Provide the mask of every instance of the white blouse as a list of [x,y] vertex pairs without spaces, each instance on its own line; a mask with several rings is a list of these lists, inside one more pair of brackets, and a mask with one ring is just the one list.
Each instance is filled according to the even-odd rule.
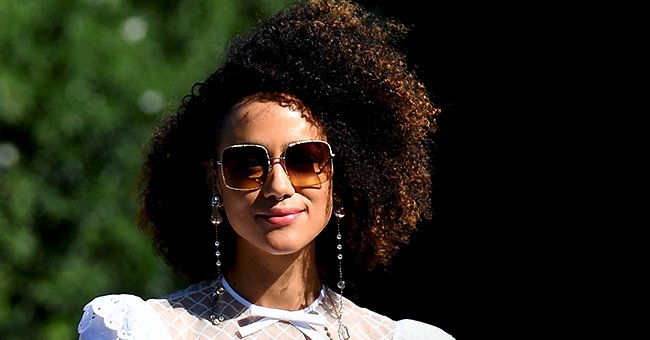
[[[97,297],[84,306],[78,330],[80,340],[118,340],[225,339],[307,339],[316,340],[339,339],[338,306],[340,295],[323,285],[319,297],[308,307],[298,311],[291,311],[260,306],[250,303],[234,291],[222,277],[222,286],[225,290],[214,309],[225,319],[215,325],[208,318],[214,312],[210,298],[215,286],[215,281],[204,281],[162,298],[144,300],[137,296],[128,294],[112,294]],[[452,336],[435,326],[410,319],[396,321],[355,304],[343,296],[342,324],[346,327],[350,339],[455,340]]]

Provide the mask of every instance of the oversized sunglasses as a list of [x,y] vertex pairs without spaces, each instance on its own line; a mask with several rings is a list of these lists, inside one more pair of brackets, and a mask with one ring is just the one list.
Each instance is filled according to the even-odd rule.
[[280,157],[270,157],[268,151],[263,145],[253,144],[239,144],[231,145],[223,149],[220,160],[213,162],[221,166],[222,177],[226,187],[235,190],[251,190],[261,188],[267,180],[273,165],[276,161],[280,163],[288,177],[294,187],[311,187],[320,188],[321,184],[327,181],[332,177],[333,171],[332,159],[334,155],[329,144],[325,141],[315,140],[306,140],[290,143]]

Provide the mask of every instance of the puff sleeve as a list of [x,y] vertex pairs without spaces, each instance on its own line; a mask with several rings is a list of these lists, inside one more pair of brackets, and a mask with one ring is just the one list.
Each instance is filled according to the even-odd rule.
[[396,330],[393,339],[396,340],[455,340],[452,336],[441,329],[435,326],[419,321],[408,319],[404,319],[396,322]]
[[116,294],[97,297],[84,306],[82,316],[78,326],[79,340],[103,340],[107,339],[116,340],[167,340],[171,338],[159,316],[149,304],[137,296],[128,294]]

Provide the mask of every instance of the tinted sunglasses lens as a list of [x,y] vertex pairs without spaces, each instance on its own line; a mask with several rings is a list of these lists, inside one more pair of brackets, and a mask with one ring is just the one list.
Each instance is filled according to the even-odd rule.
[[291,183],[295,186],[305,187],[306,186],[316,186],[330,179],[332,170],[331,163],[330,149],[327,143],[321,142],[305,142],[292,145],[288,147],[285,153],[285,164]]
[[262,184],[266,177],[268,169],[268,159],[267,154],[264,148],[260,146],[247,145],[237,146],[227,147],[222,154],[223,174],[226,185],[233,188],[242,189],[250,189],[259,188]]

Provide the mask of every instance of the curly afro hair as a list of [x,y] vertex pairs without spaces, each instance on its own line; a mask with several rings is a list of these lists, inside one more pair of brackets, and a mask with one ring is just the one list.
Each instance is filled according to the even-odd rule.
[[[294,98],[310,112],[309,116],[322,128],[335,153],[334,197],[344,205],[346,214],[340,221],[343,235],[346,278],[379,267],[386,267],[402,245],[406,244],[421,219],[431,217],[432,172],[429,152],[436,129],[435,118],[440,112],[424,85],[407,65],[404,47],[407,28],[398,22],[377,16],[359,5],[348,1],[312,0],[298,2],[261,22],[257,29],[238,36],[231,42],[219,68],[203,82],[195,84],[177,111],[165,119],[153,134],[143,167],[141,193],[143,201],[139,222],[140,227],[152,234],[156,253],[186,278],[195,281],[214,277],[216,270],[214,252],[214,227],[210,224],[211,196],[206,164],[215,155],[221,127],[230,108],[241,99],[254,94],[266,93],[269,100],[288,105],[295,105],[287,97]],[[336,219],[332,219],[317,240],[318,258],[324,282],[334,282],[338,275],[335,241]],[[234,234],[226,219],[219,232],[222,265],[227,269],[234,250]]]

